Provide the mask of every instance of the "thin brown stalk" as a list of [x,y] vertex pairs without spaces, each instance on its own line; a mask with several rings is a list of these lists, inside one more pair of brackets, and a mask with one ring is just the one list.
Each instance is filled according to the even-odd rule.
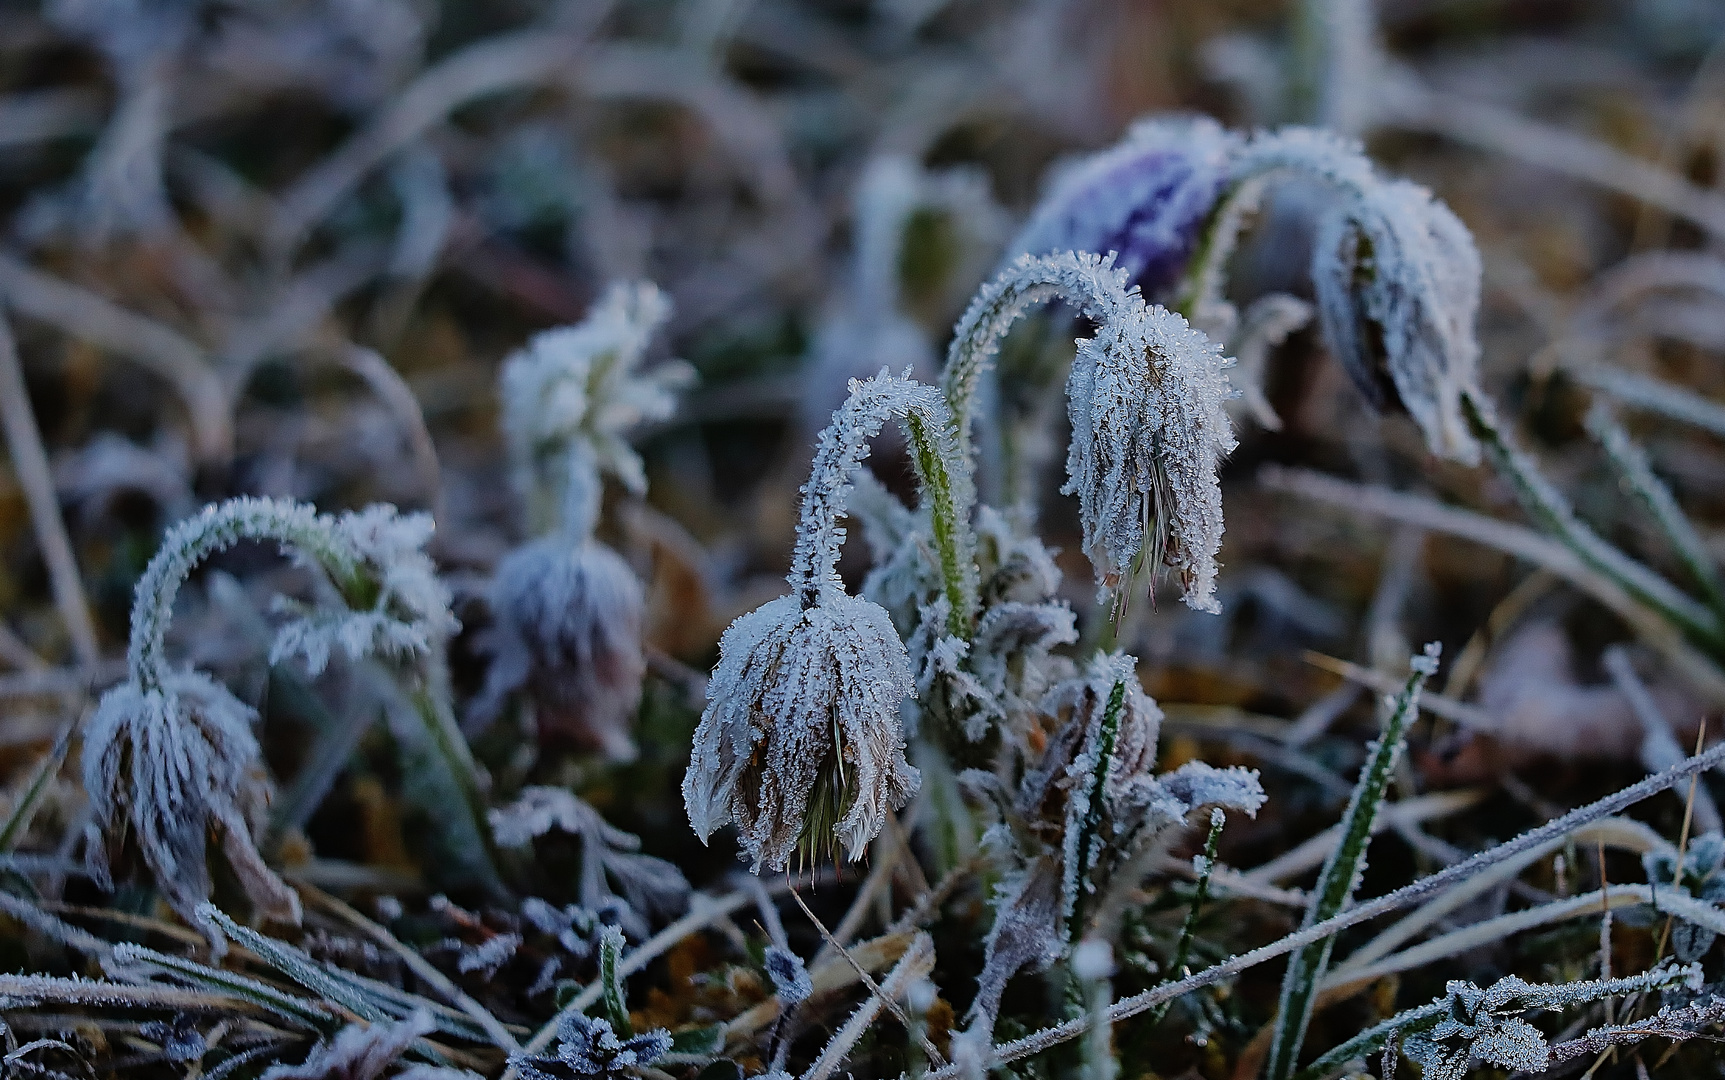
[[88,668],[101,659],[96,631],[70,541],[60,511],[49,464],[25,385],[22,370],[8,322],[0,315],[0,422],[4,429],[11,460],[28,504],[39,550],[48,569],[55,601],[78,662]]

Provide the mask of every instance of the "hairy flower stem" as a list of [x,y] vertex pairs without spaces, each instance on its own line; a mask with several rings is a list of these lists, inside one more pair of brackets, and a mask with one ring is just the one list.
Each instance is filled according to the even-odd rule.
[[[1417,715],[1418,700],[1426,680],[1437,668],[1437,647],[1431,644],[1423,657],[1414,658],[1410,675],[1390,709],[1380,738],[1369,749],[1370,757],[1360,775],[1341,823],[1342,838],[1324,866],[1303,924],[1308,927],[1329,920],[1346,906],[1359,883],[1374,825],[1405,742],[1407,727]],[[1266,1068],[1267,1080],[1286,1080],[1294,1069],[1312,1011],[1314,997],[1330,958],[1335,938],[1328,937],[1292,953],[1283,982],[1277,1020]]]
[[178,592],[199,562],[244,540],[272,540],[290,546],[322,568],[348,603],[357,608],[369,606],[378,586],[365,577],[359,555],[335,530],[331,520],[302,505],[269,500],[242,498],[206,508],[201,514],[171,529],[137,584],[131,618],[128,664],[130,678],[146,691],[159,690],[169,671],[164,642]]
[[[1183,977],[1186,971],[1200,913],[1207,899],[1210,882],[1215,866],[1220,837],[1226,820],[1225,814],[1219,807],[1211,811],[1211,824],[1201,859],[1193,900],[1183,923],[1180,937],[1169,969],[1176,978]],[[1169,999],[1151,1011],[1151,1023],[1153,1027],[1161,1023],[1173,1005],[1173,999]]]
[[497,870],[492,831],[487,825],[487,804],[479,776],[479,768],[451,707],[447,672],[441,656],[421,663],[421,667],[431,669],[410,677],[417,683],[408,696],[436,754],[442,761],[464,804],[462,809],[470,820],[471,833],[478,842],[483,861],[477,868],[487,889],[499,896],[507,894]]
[[888,418],[898,417],[910,442],[923,505],[928,509],[944,595],[948,603],[948,633],[965,641],[972,636],[979,603],[974,532],[969,518],[976,498],[968,459],[960,452],[953,415],[936,389],[884,373],[854,385],[849,398],[822,435],[804,488],[799,529],[789,580],[804,610],[817,605],[824,590],[835,587],[837,559],[845,533],[839,522],[845,512],[851,488],[850,479],[868,452],[868,443]]
[[1511,484],[1526,513],[1565,544],[1587,566],[1608,579],[1716,656],[1725,655],[1725,631],[1715,614],[1639,562],[1622,553],[1577,518],[1567,500],[1547,480],[1530,457],[1513,443],[1509,434],[1501,426],[1493,404],[1473,391],[1462,396],[1463,414],[1473,434],[1484,447],[1495,469]]

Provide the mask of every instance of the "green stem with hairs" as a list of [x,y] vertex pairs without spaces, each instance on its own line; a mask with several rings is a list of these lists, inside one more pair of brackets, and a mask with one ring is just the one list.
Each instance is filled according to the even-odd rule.
[[[1192,902],[1182,926],[1181,933],[1170,968],[1175,979],[1184,977],[1195,937],[1197,921],[1207,898],[1210,882],[1215,866],[1220,837],[1226,820],[1224,812],[1218,807],[1212,810],[1210,828],[1203,852],[1201,865]],[[1169,999],[1154,1009],[1151,1015],[1151,1026],[1160,1025],[1176,999]]]
[[941,433],[934,425],[942,424],[942,418],[912,412],[906,417],[904,425],[913,450],[913,461],[924,501],[929,510],[935,550],[940,564],[943,591],[948,601],[948,632],[964,641],[972,637],[979,604],[974,555],[975,542],[968,523],[970,505],[960,507],[949,462],[942,451],[944,444],[952,444],[952,432]]
[[[1414,660],[1413,669],[1391,708],[1380,737],[1369,749],[1370,758],[1362,770],[1341,823],[1342,837],[1324,865],[1303,924],[1308,928],[1336,916],[1351,900],[1365,866],[1365,857],[1374,825],[1405,742],[1407,728],[1417,714],[1418,700],[1425,681],[1436,669],[1435,651],[1428,646],[1427,657]],[[1328,965],[1335,939],[1332,935],[1292,953],[1283,983],[1266,1072],[1267,1080],[1288,1080],[1294,1069],[1310,1017],[1317,987]]]

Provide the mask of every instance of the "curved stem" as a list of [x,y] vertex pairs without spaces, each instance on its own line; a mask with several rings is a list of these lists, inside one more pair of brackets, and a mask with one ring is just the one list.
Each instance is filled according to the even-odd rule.
[[279,500],[244,497],[204,508],[204,512],[173,527],[137,583],[132,611],[128,664],[130,678],[146,691],[159,688],[168,671],[164,639],[178,591],[197,564],[243,540],[275,540],[290,546],[323,568],[346,599],[361,598],[368,589],[359,556],[335,530],[333,521],[305,505]]
[[975,542],[969,519],[975,498],[968,461],[957,446],[954,418],[938,391],[909,379],[883,373],[853,386],[849,398],[820,437],[809,480],[804,484],[798,535],[788,580],[805,609],[818,603],[829,588],[843,590],[836,568],[845,533],[840,523],[853,487],[850,479],[869,452],[868,442],[891,416],[901,418],[911,446],[923,504],[929,511],[944,593],[949,605],[948,629],[954,636],[969,640],[978,608]]
[[942,371],[941,389],[952,412],[957,437],[969,458],[973,453],[971,421],[981,377],[991,369],[1004,337],[1020,317],[1035,307],[1056,299],[1064,300],[1098,323],[1106,323],[1142,304],[1136,288],[1126,287],[1127,275],[1106,259],[1094,264],[1080,261],[1071,252],[1047,256],[1024,256],[980,290],[958,324]]
[[1545,478],[1531,458],[1515,444],[1501,426],[1492,403],[1474,391],[1462,394],[1462,411],[1472,433],[1484,446],[1493,466],[1512,486],[1526,513],[1565,544],[1587,566],[1614,583],[1716,655],[1725,653],[1725,633],[1717,616],[1662,577],[1615,548],[1577,518],[1567,500]]

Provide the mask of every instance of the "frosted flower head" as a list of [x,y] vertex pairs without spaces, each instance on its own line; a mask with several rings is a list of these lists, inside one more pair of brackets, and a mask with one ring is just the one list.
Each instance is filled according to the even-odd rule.
[[669,300],[651,283],[613,283],[581,323],[540,333],[505,362],[501,376],[505,431],[512,465],[524,496],[560,489],[571,443],[584,442],[597,467],[615,476],[633,492],[645,490],[641,460],[622,435],[639,423],[666,418],[675,410],[676,392],[692,380],[693,370],[679,361],[663,364],[645,374],[637,369],[653,336],[670,317]]
[[1362,393],[1377,407],[1393,404],[1405,409],[1417,422],[1433,452],[1464,463],[1477,463],[1479,451],[1462,415],[1461,397],[1476,387],[1479,350],[1474,328],[1479,302],[1481,262],[1469,231],[1450,210],[1423,188],[1405,181],[1376,181],[1339,203],[1320,220],[1312,266],[1319,320],[1326,341]]
[[[271,663],[293,656],[302,656],[314,675],[324,669],[332,652],[339,650],[353,660],[366,656],[410,658],[427,656],[460,627],[449,610],[450,595],[424,548],[435,528],[431,516],[423,513],[402,514],[392,505],[380,504],[344,514],[330,523],[334,541],[355,567],[350,579],[336,582],[345,606],[305,606],[279,599],[276,606],[297,615],[279,629],[271,650]],[[313,561],[303,552],[296,556],[303,566]]]
[[1240,141],[1208,118],[1141,120],[1117,146],[1062,167],[1031,217],[1008,250],[1013,255],[1082,251],[1117,254],[1116,262],[1148,296],[1161,296],[1178,280],[1197,245],[1202,227],[1226,181],[1229,154]]
[[1095,338],[1082,339],[1068,381],[1068,411],[1073,433],[1068,452],[1066,493],[1079,495],[1085,547],[1104,589],[1119,591],[1140,564],[1154,573],[1164,565],[1180,574],[1184,602],[1196,611],[1219,612],[1214,583],[1224,523],[1217,469],[1236,443],[1223,403],[1231,396],[1221,349],[1179,315],[1158,306],[1145,306],[1135,291],[1121,294],[1125,272],[1093,256],[1069,256],[1078,272],[1095,278],[1111,302]]
[[196,926],[196,910],[211,896],[211,878],[205,862],[207,841],[216,837],[241,886],[258,909],[275,918],[298,921],[297,896],[265,865],[252,840],[252,831],[261,825],[272,793],[251,728],[257,714],[218,684],[196,671],[169,672],[149,691],[130,679],[105,693],[85,732],[82,758],[84,783],[90,797],[93,821],[85,852],[99,878],[108,876],[104,838],[130,831],[165,898],[178,913]]
[[557,1048],[554,1056],[511,1055],[508,1064],[527,1080],[621,1080],[636,1075],[636,1070],[654,1063],[671,1050],[671,1035],[666,1029],[661,1028],[620,1040],[607,1020],[591,1018],[579,1013],[568,1013],[559,1023]]
[[877,605],[830,588],[806,609],[794,595],[779,598],[738,619],[724,634],[683,789],[691,824],[704,841],[718,828],[734,821],[755,868],[785,869],[796,850],[811,858],[842,844],[853,862],[884,826],[887,813],[903,806],[919,788],[920,775],[905,759],[900,706],[913,687],[907,654],[886,612]]
[[509,693],[525,686],[533,698],[541,741],[568,742],[620,761],[634,759],[636,750],[631,734],[646,666],[641,643],[644,599],[640,583],[627,563],[615,551],[593,540],[578,543],[557,533],[514,550],[498,565],[490,600],[496,621],[489,647],[492,657],[486,685],[474,709],[483,720],[495,715]]

